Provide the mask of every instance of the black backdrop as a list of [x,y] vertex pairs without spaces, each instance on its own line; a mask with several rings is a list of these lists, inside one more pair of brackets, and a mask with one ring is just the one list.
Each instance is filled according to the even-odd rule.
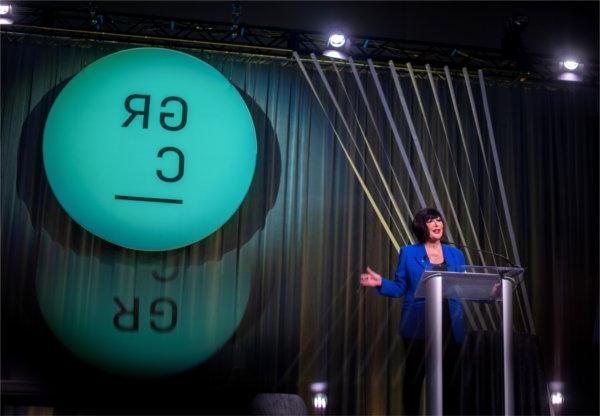
[[[188,50],[218,68],[241,91],[250,107],[259,139],[259,162],[250,194],[234,217],[215,234],[191,248],[218,259],[232,250],[257,260],[249,303],[239,329],[213,357],[190,372],[161,379],[133,379],[107,374],[74,358],[52,334],[40,316],[33,285],[44,241],[56,241],[93,259],[90,241],[105,250],[112,250],[70,220],[58,205],[48,187],[39,154],[42,126],[59,84],[99,57],[131,45],[63,40],[23,36],[2,39],[2,374],[5,405],[38,404],[56,407],[58,412],[123,413],[243,413],[247,402],[257,392],[293,392],[310,402],[309,383],[327,380],[330,413],[400,414],[400,370],[404,348],[396,335],[401,302],[382,298],[358,288],[357,275],[368,264],[391,276],[397,255],[376,219],[334,139],[332,131],[296,65],[290,61]],[[489,81],[488,90],[496,138],[522,261],[527,268],[526,281],[547,379],[565,382],[565,414],[598,414],[598,90],[572,85],[553,87]],[[400,164],[390,136],[386,135],[393,162]],[[466,97],[459,94],[459,107],[468,112]],[[412,210],[418,208],[414,195],[409,195]],[[409,146],[410,157],[416,161],[415,151]]]

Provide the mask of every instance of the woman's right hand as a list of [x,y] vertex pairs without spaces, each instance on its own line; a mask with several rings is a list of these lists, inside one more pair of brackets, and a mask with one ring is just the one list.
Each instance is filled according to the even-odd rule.
[[365,273],[361,274],[360,279],[360,285],[368,287],[380,287],[382,284],[382,276],[377,273],[368,267]]

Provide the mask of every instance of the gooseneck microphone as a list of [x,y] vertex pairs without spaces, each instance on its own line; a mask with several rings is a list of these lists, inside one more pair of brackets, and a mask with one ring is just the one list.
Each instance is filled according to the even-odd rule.
[[477,248],[460,243],[448,241],[445,241],[444,243],[464,248],[482,253],[488,254],[501,259],[508,263],[510,266],[515,267],[521,267],[516,265],[509,259],[509,258],[501,254],[494,252]]

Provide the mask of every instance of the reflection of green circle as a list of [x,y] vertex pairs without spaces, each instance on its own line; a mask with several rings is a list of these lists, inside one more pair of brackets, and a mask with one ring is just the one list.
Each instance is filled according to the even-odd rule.
[[102,262],[102,254],[91,256],[68,252],[57,243],[43,235],[43,251],[37,267],[36,289],[41,310],[51,330],[70,350],[82,359],[110,372],[138,376],[158,376],[176,373],[191,368],[207,359],[225,343],[237,328],[245,312],[250,292],[252,266],[240,260],[236,251],[227,252],[219,261],[210,261],[200,265],[186,265],[183,256],[173,263],[151,257],[149,253],[136,256],[135,261],[125,258],[120,261]]
[[85,68],[70,81],[58,96],[49,114],[44,131],[43,158],[49,182],[58,200],[71,217],[89,231],[115,244],[139,250],[166,250],[185,246],[206,237],[226,222],[238,208],[247,192],[254,174],[257,147],[255,131],[249,111],[235,87],[211,66],[196,58],[180,52],[156,48],[140,48],[122,51],[102,58]]

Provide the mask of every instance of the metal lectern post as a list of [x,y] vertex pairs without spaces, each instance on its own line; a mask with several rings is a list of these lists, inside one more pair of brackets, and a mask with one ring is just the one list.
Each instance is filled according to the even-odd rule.
[[443,371],[442,324],[442,279],[441,275],[431,275],[427,281],[425,286],[426,294],[426,314],[428,318],[426,321],[427,341],[428,339],[427,349],[429,356],[427,360],[427,415],[443,415],[443,379],[442,375]]
[[503,324],[503,347],[504,391],[504,415],[514,415],[514,400],[513,377],[512,342],[512,332],[513,328],[512,313],[512,298],[513,284],[510,279],[502,278],[502,302]]
[[512,293],[516,285],[522,281],[523,268],[516,267],[471,266],[464,265],[460,271],[424,271],[420,282],[414,295],[418,298],[425,298],[426,316],[427,358],[427,415],[443,415],[443,367],[442,318],[443,298],[489,302],[497,300],[494,294],[497,290],[497,284],[501,280],[502,293],[503,341],[503,360],[504,414],[512,416],[514,412],[514,400],[512,336],[513,327],[512,316]]

